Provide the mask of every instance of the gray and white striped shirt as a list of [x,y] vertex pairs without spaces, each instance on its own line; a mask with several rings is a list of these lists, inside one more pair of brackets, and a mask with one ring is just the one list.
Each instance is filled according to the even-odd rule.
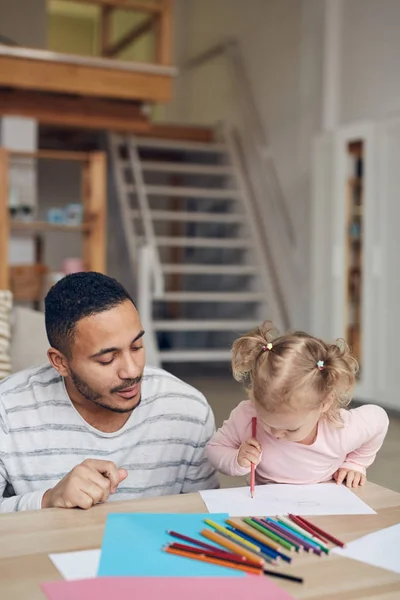
[[146,366],[143,377],[141,402],[120,430],[113,433],[104,433],[94,428],[85,421],[74,407],[66,391],[63,379],[50,365],[19,372],[0,382],[0,512],[40,509],[43,493],[52,487],[75,466],[88,457],[112,461],[119,467],[128,470],[128,478],[122,482],[111,500],[121,500],[187,492],[218,487],[217,475],[205,456],[205,447],[214,432],[214,418],[210,406],[200,392],[162,369]]

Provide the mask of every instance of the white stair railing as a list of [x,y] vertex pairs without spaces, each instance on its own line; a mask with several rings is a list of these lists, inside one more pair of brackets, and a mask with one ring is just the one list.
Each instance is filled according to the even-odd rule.
[[138,151],[133,136],[129,138],[128,149],[130,161],[133,171],[139,207],[141,214],[145,237],[145,245],[150,248],[152,259],[149,265],[149,270],[151,268],[153,279],[153,297],[157,299],[163,298],[164,290],[164,275],[162,269],[160,257],[158,248],[147,194]]
[[154,250],[150,245],[146,244],[139,248],[138,273],[138,297],[137,304],[142,326],[146,334],[145,338],[146,352],[146,359],[148,363],[154,366],[160,367],[159,351],[153,326],[152,303],[153,294],[152,291],[155,256]]
[[255,257],[259,266],[259,278],[269,307],[270,317],[279,329],[284,330],[289,329],[289,318],[284,295],[282,292],[279,279],[275,270],[268,241],[262,233],[262,227],[260,227],[260,221],[259,208],[256,203],[249,185],[248,177],[243,164],[232,128],[226,125],[224,127],[224,137],[226,141],[234,170],[237,185],[240,191],[243,204],[245,209],[246,219],[248,223],[254,246]]
[[[263,236],[270,249],[270,267],[275,273],[274,280],[279,289],[277,293],[281,297],[281,301],[292,296],[294,290],[299,289],[302,283],[299,277],[299,271],[296,267],[296,242],[294,228],[280,182],[270,145],[268,144],[265,126],[258,110],[247,74],[238,40],[228,39],[210,48],[187,62],[183,67],[182,72],[204,66],[217,57],[225,58],[234,87],[234,98],[238,115],[238,122],[235,127],[239,132],[242,149],[241,160],[245,164],[249,182],[259,210],[259,223],[263,224]],[[284,322],[290,322],[289,310],[283,308],[286,315]]]

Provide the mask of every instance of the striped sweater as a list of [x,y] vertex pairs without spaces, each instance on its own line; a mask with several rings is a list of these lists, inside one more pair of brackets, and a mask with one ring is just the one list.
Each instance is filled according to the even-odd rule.
[[119,468],[125,468],[129,474],[109,500],[122,500],[187,492],[218,487],[217,475],[205,456],[205,446],[214,433],[214,417],[206,400],[200,392],[167,372],[158,368],[146,367],[143,376],[141,401],[122,428],[116,432],[104,433],[94,428],[83,419],[70,401],[63,379],[50,365],[17,373],[0,382],[0,512],[40,509],[44,492],[51,488],[73,468],[87,458],[94,458],[113,461]]

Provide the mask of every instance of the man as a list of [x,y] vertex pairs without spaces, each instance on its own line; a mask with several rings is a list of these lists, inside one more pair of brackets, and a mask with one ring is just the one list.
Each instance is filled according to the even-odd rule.
[[45,300],[45,321],[50,347],[48,354],[50,365],[21,372],[7,378],[0,383],[0,513],[54,507],[87,509],[100,502],[179,493],[217,487],[216,473],[205,458],[204,448],[214,431],[213,414],[203,394],[161,369],[145,366],[144,332],[134,303],[122,286],[114,280],[98,273],[78,273],[64,278],[51,289]]

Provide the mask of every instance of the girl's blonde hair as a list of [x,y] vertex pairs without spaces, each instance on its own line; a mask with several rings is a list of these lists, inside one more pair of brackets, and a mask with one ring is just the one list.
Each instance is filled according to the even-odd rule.
[[257,328],[242,336],[234,342],[232,364],[233,374],[236,380],[245,384],[252,400],[266,410],[273,412],[290,409],[299,404],[301,396],[302,405],[315,408],[325,403],[328,399],[333,398],[331,406],[325,415],[332,423],[339,427],[344,426],[339,411],[349,404],[358,369],[358,363],[344,340],[338,340],[333,344],[328,344],[319,339],[302,332],[290,332],[278,337],[271,321],[266,321]]

